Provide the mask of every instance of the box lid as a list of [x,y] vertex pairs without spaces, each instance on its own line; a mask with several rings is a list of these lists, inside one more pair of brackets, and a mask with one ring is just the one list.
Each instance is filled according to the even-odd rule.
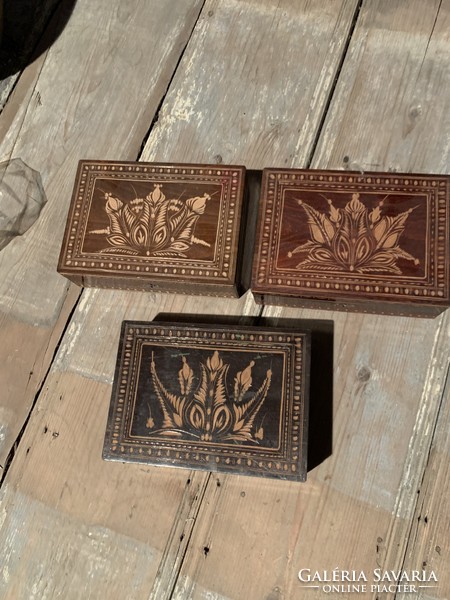
[[143,462],[151,464],[298,480],[306,479],[307,417],[309,382],[310,333],[263,328],[228,326],[194,325],[156,322],[123,322],[103,455],[106,459]]
[[262,192],[251,290],[262,295],[270,302],[270,294],[319,299],[355,298],[371,302],[375,301],[426,304],[449,306],[450,302],[449,267],[449,176],[388,173],[365,173],[279,169],[266,169],[263,174]]
[[205,283],[220,286],[235,286],[238,268],[238,249],[245,174],[245,167],[235,166],[114,162],[82,160],[79,165],[57,271],[69,277],[86,275],[95,285],[95,278],[130,278],[138,285],[150,281],[163,292],[165,281],[173,291],[173,283],[182,286]]

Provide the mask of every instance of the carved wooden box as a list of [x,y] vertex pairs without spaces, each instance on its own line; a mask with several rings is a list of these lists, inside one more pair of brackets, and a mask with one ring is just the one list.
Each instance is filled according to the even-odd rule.
[[297,480],[306,479],[307,415],[309,384],[310,333],[262,328],[201,325],[154,322],[124,322],[122,328],[103,455],[106,459],[141,462],[151,464]]
[[238,295],[240,264],[238,255],[245,172],[244,167],[232,166],[80,161],[58,266],[58,271],[79,285],[87,286],[232,296]]
[[280,305],[430,317],[438,314],[450,305],[449,204],[449,177],[390,173],[358,173],[338,171],[325,171],[266,169],[263,174],[262,191],[252,279],[252,290],[258,302]]

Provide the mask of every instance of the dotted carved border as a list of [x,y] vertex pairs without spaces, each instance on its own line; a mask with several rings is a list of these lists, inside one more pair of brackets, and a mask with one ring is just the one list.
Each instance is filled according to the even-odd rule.
[[[449,180],[444,177],[388,175],[384,174],[362,175],[339,172],[323,172],[266,170],[263,185],[265,191],[260,210],[259,250],[255,272],[255,291],[285,290],[289,292],[305,292],[309,295],[319,294],[324,295],[328,294],[353,295],[370,294],[389,299],[403,300],[407,298],[421,301],[446,300],[450,299],[449,266]],[[427,236],[426,256],[428,275],[425,281],[408,278],[381,277],[375,282],[373,278],[337,273],[305,273],[277,269],[276,263],[281,229],[280,219],[274,219],[272,215],[281,214],[284,188],[296,185],[322,191],[360,191],[384,193],[397,192],[427,196],[429,214]]]
[[[104,453],[105,457],[120,460],[125,458],[132,461],[199,469],[211,467],[211,462],[215,463],[217,470],[283,478],[303,478],[305,474],[301,472],[304,461],[302,453],[305,423],[305,378],[304,349],[305,335],[246,329],[226,330],[203,329],[140,323],[125,323],[119,358],[119,367],[115,378]],[[244,344],[246,350],[260,352],[263,345],[268,351],[278,351],[284,353],[284,398],[280,399],[281,425],[279,451],[264,448],[255,449],[241,445],[209,444],[205,442],[191,442],[159,438],[132,438],[127,434],[133,415],[133,400],[139,375],[141,346],[147,342],[160,345],[189,346],[200,348],[204,346],[240,350]]]

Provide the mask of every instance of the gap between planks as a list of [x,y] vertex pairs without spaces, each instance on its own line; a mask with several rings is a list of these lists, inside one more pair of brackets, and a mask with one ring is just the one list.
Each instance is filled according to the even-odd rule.
[[[177,519],[175,520],[166,544],[161,562],[156,575],[153,587],[147,600],[175,600],[176,586],[188,553],[188,548],[196,526],[202,503],[209,486],[220,486],[220,480],[212,477],[212,473],[208,473],[206,479],[200,480],[199,489],[189,508],[189,516],[183,527],[183,534],[179,534],[180,526]],[[352,20],[338,65],[334,80],[324,102],[324,107],[311,148],[304,167],[310,169],[335,92],[336,88],[351,42],[358,20],[364,0],[359,0],[354,12]],[[139,156],[143,153],[147,141],[154,126],[158,120],[167,92],[170,88],[170,83],[168,89],[159,106],[150,130],[146,137]],[[254,317],[257,324],[262,317],[266,305],[263,301],[259,308],[258,316]],[[189,43],[188,41],[177,65],[177,69]],[[196,472],[191,472],[188,483],[196,476]],[[199,19],[204,11],[205,2],[199,15]],[[204,552],[206,557],[209,548],[205,547]],[[170,580],[167,579],[167,570],[170,574]],[[177,553],[173,556],[174,545]],[[176,73],[174,71],[171,83]]]
[[343,48],[343,52],[338,65],[335,77],[327,98],[324,104],[324,109],[311,148],[308,158],[307,157],[305,168],[310,169],[312,164],[320,139],[329,110],[335,94],[337,84],[341,74],[343,66],[345,62],[361,10],[364,0],[359,0],[359,1],[356,7],[352,22],[350,26],[348,36]]
[[148,130],[144,136],[139,152],[136,158],[136,161],[140,161],[148,140],[160,116],[161,109],[166,99],[166,97],[179,68],[181,62],[191,41],[192,35],[196,28],[199,20],[202,16],[206,1],[204,0],[198,14],[197,18],[194,23],[189,36],[181,52],[177,62],[160,101]]
[[[73,317],[85,293],[85,288],[81,288],[64,325],[52,353],[52,357],[38,387],[26,418],[6,457],[4,465],[0,465],[0,490],[4,482],[18,449],[23,436],[29,423],[39,397],[46,384],[49,373]],[[203,3],[186,42],[182,50],[159,103],[149,128],[144,136],[135,160],[139,161],[149,136],[158,120],[161,108],[191,39],[192,35],[202,14],[206,0]],[[58,18],[59,12],[64,10],[64,0],[59,0],[50,13],[46,20],[38,38],[33,41],[33,46],[29,53],[31,57],[45,38],[53,20]],[[9,101],[16,85],[26,68],[25,66],[20,73],[9,77],[10,84],[7,97],[0,107],[0,115]],[[25,120],[30,102],[35,94],[35,89],[39,81],[39,76],[37,76],[33,90],[29,97],[28,105],[23,115],[21,129]],[[46,51],[40,60],[39,73],[44,68]],[[15,143],[11,151],[10,155],[14,154]],[[16,138],[20,138],[20,130]]]
[[[46,384],[48,376],[54,361],[59,351],[62,342],[71,322],[73,315],[77,309],[82,296],[83,290],[79,290],[78,296],[73,305],[52,353],[52,357],[50,361],[40,384],[37,389],[28,413],[20,430],[10,449],[5,461],[5,465],[0,465],[1,472],[0,479],[0,491],[2,487],[8,472],[12,464],[19,447],[21,441],[26,430],[42,390]],[[68,286],[68,296],[70,293],[71,289],[75,289],[75,286]],[[50,339],[47,350],[50,343]]]

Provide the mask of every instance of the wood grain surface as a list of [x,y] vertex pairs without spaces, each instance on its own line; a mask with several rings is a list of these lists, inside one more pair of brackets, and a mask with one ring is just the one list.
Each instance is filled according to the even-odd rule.
[[[141,144],[197,17],[201,2],[146,3],[137,1],[128,4],[105,2],[85,3],[79,0],[64,32],[47,53],[39,58],[19,81],[7,106],[0,117],[0,130],[3,136],[0,152],[1,159],[18,157],[41,174],[48,202],[39,219],[28,232],[8,245],[0,254],[0,319],[4,343],[0,350],[0,369],[3,391],[0,402],[2,433],[0,440],[0,461],[2,465],[21,428],[50,364],[56,345],[80,290],[71,286],[55,270],[78,159],[90,157],[133,159],[138,155]],[[132,36],[125,35],[130,28]]]
[[[3,157],[19,156],[41,172],[49,202],[35,226],[0,253],[2,328],[1,383],[2,465],[25,420],[29,418],[0,490],[0,544],[3,550],[0,597],[10,600],[63,598],[261,600],[326,597],[320,589],[302,589],[298,570],[372,569],[435,569],[440,582],[431,594],[416,597],[444,600],[450,596],[450,582],[446,570],[449,543],[446,476],[448,469],[448,368],[450,325],[448,313],[431,320],[256,306],[250,291],[239,300],[79,288],[68,285],[54,272],[78,158],[241,163],[251,169],[272,166],[448,173],[449,130],[449,38],[450,4],[448,0],[276,1],[107,2],[79,0],[65,31],[48,52],[23,72],[0,117]],[[153,320],[160,312],[171,317],[242,323],[261,316],[284,326],[308,318],[334,320],[334,384],[332,440],[332,454],[309,472],[307,484],[102,461],[101,457],[121,320]],[[372,592],[363,597],[385,599],[395,595]]]
[[[255,598],[266,598],[322,597],[322,590],[299,590],[298,569],[357,568],[371,573],[374,568],[401,569],[431,437],[430,433],[439,407],[439,390],[446,375],[448,358],[448,315],[432,321],[282,309],[266,307],[263,315],[282,318],[332,317],[335,323],[333,456],[309,474],[310,480],[306,489],[261,486],[250,481],[227,478],[219,488],[211,478],[176,590],[180,597],[201,598],[204,589],[214,589],[220,597],[238,598],[246,593],[248,572],[260,574],[253,583]],[[416,119],[417,127],[410,126],[408,145],[427,146],[428,152],[408,163],[409,155],[405,149],[401,171],[446,172],[441,154],[447,145],[446,113],[439,104],[446,101],[437,90],[448,76],[446,55],[435,51],[446,46],[448,7],[417,2],[416,11],[382,2],[370,2],[363,5],[327,116],[327,120],[311,164],[316,168],[339,168],[351,162],[352,168],[391,169],[390,150],[404,143],[393,123],[410,111],[413,101],[403,88],[412,81],[430,97],[439,96],[435,112],[434,101]],[[384,69],[380,56],[386,57],[391,69]],[[440,138],[435,121],[442,117]],[[379,128],[382,116],[387,120],[386,127]],[[239,554],[231,550],[239,539]],[[272,564],[272,569],[261,569],[261,564]],[[430,119],[430,132],[422,120]],[[206,561],[201,549],[209,548]],[[222,555],[232,556],[223,563]],[[247,569],[238,568],[245,561]],[[444,40],[438,39],[441,30]]]

